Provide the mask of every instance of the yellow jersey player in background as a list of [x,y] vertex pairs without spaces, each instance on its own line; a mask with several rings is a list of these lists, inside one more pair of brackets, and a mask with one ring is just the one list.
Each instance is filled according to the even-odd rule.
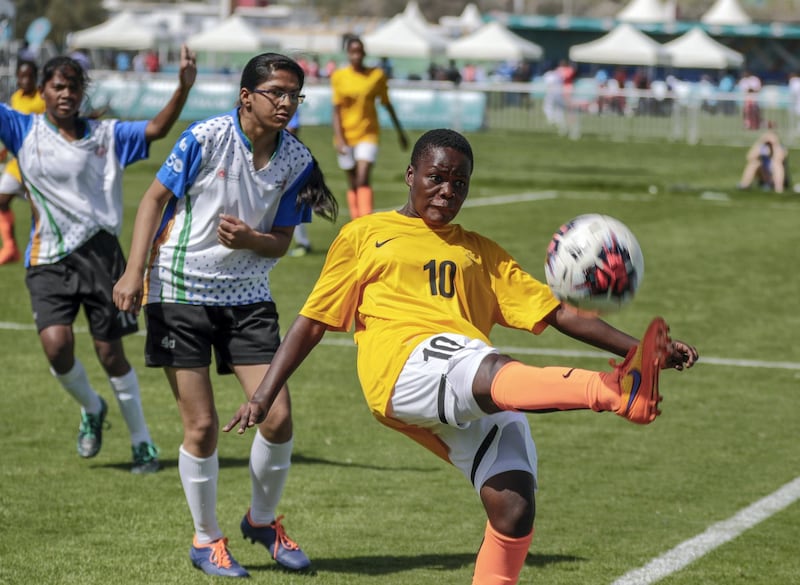
[[377,158],[380,128],[376,100],[380,102],[387,110],[398,133],[401,148],[405,150],[408,146],[408,140],[388,95],[388,81],[383,70],[377,67],[368,67],[364,65],[365,51],[362,41],[356,36],[346,38],[345,45],[349,65],[333,72],[331,79],[333,110],[334,143],[337,153],[339,167],[346,172],[348,183],[347,201],[351,219],[372,213],[373,207],[373,193],[370,176],[372,168]]
[[[474,162],[470,143],[456,131],[441,129],[425,133],[416,143],[404,178],[409,191],[407,204],[398,211],[376,213],[345,224],[331,246],[322,273],[300,313],[283,340],[258,390],[223,429],[242,432],[264,420],[282,385],[328,331],[349,331],[354,321],[358,374],[367,403],[377,420],[411,438],[459,470],[477,493],[487,515],[483,542],[476,558],[474,585],[517,584],[533,535],[538,460],[526,414],[573,410],[611,411],[637,424],[649,424],[659,415],[659,370],[670,367],[681,370],[692,366],[699,356],[693,346],[670,339],[665,320],[654,318],[640,341],[596,317],[584,315],[558,302],[547,286],[531,276],[497,243],[453,222],[467,196]],[[568,367],[532,367],[500,353],[488,339],[494,324],[540,334],[549,326],[564,334],[626,359],[607,373]]]
[[[25,191],[17,160],[12,158],[7,164],[0,179],[0,240],[2,240],[2,249],[0,249],[0,265],[19,261],[21,257],[20,251],[15,238],[14,229],[15,218],[10,206],[14,196],[25,196]],[[26,114],[45,112],[45,103],[37,87],[38,66],[34,61],[20,60],[16,69],[17,84],[18,88],[12,95],[9,101],[11,108]]]

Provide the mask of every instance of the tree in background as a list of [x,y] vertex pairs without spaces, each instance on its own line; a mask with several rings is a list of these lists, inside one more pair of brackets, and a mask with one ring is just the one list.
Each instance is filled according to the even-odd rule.
[[109,17],[100,0],[15,0],[17,14],[15,28],[15,37],[19,39],[23,38],[28,27],[34,19],[43,16],[50,21],[52,28],[47,38],[51,41],[60,49],[64,49],[68,33],[83,29],[104,22]]

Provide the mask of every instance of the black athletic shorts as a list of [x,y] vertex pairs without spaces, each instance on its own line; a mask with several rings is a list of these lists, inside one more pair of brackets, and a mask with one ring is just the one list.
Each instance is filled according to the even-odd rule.
[[229,307],[203,306],[173,303],[151,303],[144,307],[147,335],[145,346],[145,364],[151,367],[195,368],[209,366],[211,362],[211,350],[214,349],[218,374],[232,374],[231,365],[270,364],[280,343],[280,332],[276,307],[272,301],[253,304]]
[[131,314],[120,311],[115,307],[112,296],[113,286],[125,270],[126,262],[117,238],[104,230],[94,236],[85,244],[57,263],[29,267],[26,272],[26,282],[30,295],[34,319],[38,332],[52,325],[73,325],[81,306],[83,306],[92,336],[96,339],[104,341],[113,341],[138,330],[137,318]]

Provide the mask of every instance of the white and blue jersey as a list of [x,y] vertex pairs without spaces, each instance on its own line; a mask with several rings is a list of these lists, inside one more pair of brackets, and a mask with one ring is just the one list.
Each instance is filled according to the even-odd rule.
[[268,233],[275,227],[295,226],[311,220],[311,208],[305,204],[298,206],[296,197],[308,180],[313,164],[312,155],[304,145],[287,131],[280,132],[276,149],[267,166],[255,170],[251,145],[239,124],[237,109],[194,124],[182,134],[156,178],[175,195],[167,205],[156,236],[145,282],[145,303],[180,303],[211,306],[237,306],[272,300],[268,274],[278,259],[264,257],[251,250],[228,248],[218,243],[216,236],[221,214],[233,215],[261,233]]
[[0,140],[17,157],[24,183],[28,191],[33,211],[31,236],[26,253],[26,267],[56,263],[69,255],[103,229],[118,237],[121,228],[123,211],[122,192],[123,168],[148,156],[148,143],[144,135],[147,121],[125,122],[114,120],[80,120],[86,130],[80,139],[73,141],[66,140],[43,114],[21,114],[0,103]]

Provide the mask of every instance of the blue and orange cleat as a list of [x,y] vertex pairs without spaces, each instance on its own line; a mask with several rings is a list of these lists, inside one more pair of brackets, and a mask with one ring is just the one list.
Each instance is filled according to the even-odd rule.
[[207,544],[199,544],[195,536],[190,552],[190,558],[193,566],[212,576],[246,578],[250,576],[247,570],[242,567],[232,556],[227,548],[228,538],[222,538]]
[[264,525],[256,525],[252,522],[249,510],[241,521],[241,530],[245,539],[250,539],[252,543],[258,542],[265,546],[274,560],[280,565],[286,569],[294,571],[300,571],[310,568],[311,562],[300,548],[298,544],[288,537],[281,522],[283,516],[279,516],[272,523]]
[[617,371],[621,395],[621,406],[615,413],[637,424],[650,424],[660,414],[659,405],[662,398],[659,393],[658,385],[660,371],[664,367],[667,357],[668,347],[671,341],[667,324],[662,318],[656,317],[649,325],[639,344],[630,350],[622,363],[618,365],[611,360]]

